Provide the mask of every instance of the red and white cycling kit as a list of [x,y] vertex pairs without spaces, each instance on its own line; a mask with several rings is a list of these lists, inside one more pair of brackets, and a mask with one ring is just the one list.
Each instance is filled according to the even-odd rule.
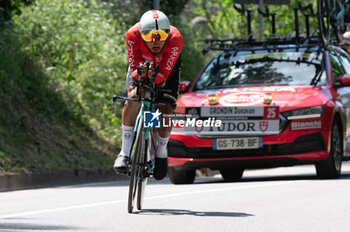
[[145,61],[155,62],[159,68],[159,72],[155,80],[155,84],[160,84],[166,81],[172,71],[177,60],[180,55],[183,45],[183,38],[180,32],[174,26],[170,26],[170,30],[169,35],[162,50],[161,49],[160,53],[155,55],[150,52],[142,38],[140,32],[139,23],[137,23],[128,30],[126,34],[126,41],[128,53],[128,58],[131,74],[134,79],[138,81],[139,79],[137,71],[137,67],[140,62]]

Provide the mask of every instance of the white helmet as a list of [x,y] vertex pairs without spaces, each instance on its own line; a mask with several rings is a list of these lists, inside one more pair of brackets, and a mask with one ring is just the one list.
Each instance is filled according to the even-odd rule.
[[168,33],[169,33],[170,29],[170,23],[166,15],[162,12],[158,10],[149,10],[143,14],[140,20],[140,32],[146,32],[154,30],[162,30]]

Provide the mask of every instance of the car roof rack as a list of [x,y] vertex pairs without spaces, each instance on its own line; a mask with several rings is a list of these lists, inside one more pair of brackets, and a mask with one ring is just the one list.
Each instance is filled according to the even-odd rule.
[[[243,17],[247,16],[247,20],[248,37],[245,39],[208,39],[204,41],[210,44],[207,48],[203,49],[202,53],[205,54],[210,51],[221,51],[225,52],[236,51],[250,51],[253,53],[260,50],[266,50],[270,51],[283,50],[290,48],[298,49],[300,48],[321,47],[328,48],[318,33],[316,36],[316,31],[310,34],[310,19],[313,18],[318,17],[317,13],[313,10],[313,5],[309,3],[305,5],[300,1],[298,3],[298,7],[293,8],[294,14],[294,27],[295,37],[291,38],[289,37],[276,37],[276,13],[271,13],[268,6],[265,5],[265,10],[258,8],[258,14],[271,20],[272,29],[272,37],[264,40],[265,41],[256,41],[252,36],[251,25],[252,21],[251,17],[252,9],[247,9],[244,4],[233,4],[234,9],[240,13]],[[304,18],[305,22],[305,33],[301,35],[299,29],[299,20]],[[350,8],[350,0],[347,9]],[[335,45],[336,41],[334,42],[330,45]]]
[[221,51],[225,52],[238,51],[253,51],[251,52],[262,50],[272,51],[289,49],[294,48],[294,49],[305,48],[320,46],[320,38],[317,36],[311,36],[313,37],[301,38],[302,37],[288,38],[284,37],[278,38],[270,38],[266,40],[262,41],[256,41],[251,38],[245,39],[211,39],[203,40],[207,43],[209,43],[208,47],[202,51],[203,55],[210,51]]

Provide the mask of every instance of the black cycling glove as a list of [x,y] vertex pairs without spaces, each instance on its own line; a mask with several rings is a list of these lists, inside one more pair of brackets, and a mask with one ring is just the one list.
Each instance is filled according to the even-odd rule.
[[137,67],[137,72],[139,76],[142,76],[141,67],[140,69],[141,65],[146,64],[147,64],[147,69],[149,65],[149,62],[147,61],[143,61],[139,63]]
[[153,63],[155,68],[155,73],[151,76],[155,79],[156,78],[159,72],[159,67],[158,66],[155,62],[151,62]]

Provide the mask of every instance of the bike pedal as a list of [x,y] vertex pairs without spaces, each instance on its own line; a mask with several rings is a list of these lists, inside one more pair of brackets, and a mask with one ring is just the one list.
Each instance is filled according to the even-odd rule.
[[123,175],[128,175],[126,174],[130,175],[130,172],[129,174],[126,168],[114,168],[114,172],[115,170],[116,174]]

